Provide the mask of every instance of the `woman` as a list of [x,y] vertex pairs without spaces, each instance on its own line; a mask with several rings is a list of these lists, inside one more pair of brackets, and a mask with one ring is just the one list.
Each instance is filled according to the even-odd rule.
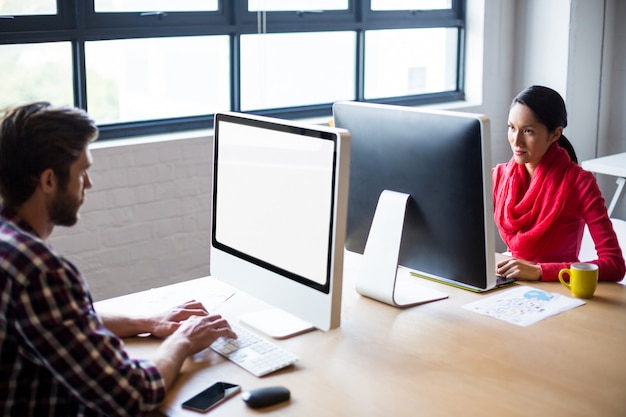
[[562,133],[567,124],[567,114],[564,101],[556,91],[542,86],[531,86],[523,91],[514,99],[509,112],[508,139],[514,156],[508,163],[497,165],[493,171],[493,190],[496,225],[513,258],[497,262],[496,273],[504,277],[525,280],[556,281],[561,269],[579,261],[578,256],[585,224],[589,227],[599,258],[591,263],[599,265],[599,281],[619,281],[624,278],[626,266],[618,241],[607,213],[605,203],[593,174],[584,170],[578,165],[573,147]]

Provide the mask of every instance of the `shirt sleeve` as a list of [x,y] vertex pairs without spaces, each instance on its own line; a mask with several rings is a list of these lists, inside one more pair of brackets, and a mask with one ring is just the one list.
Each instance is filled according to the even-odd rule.
[[53,270],[47,269],[30,278],[20,296],[17,327],[26,342],[20,349],[25,357],[46,370],[59,382],[76,401],[104,415],[133,416],[141,415],[158,407],[165,397],[164,380],[153,362],[130,359],[124,348],[122,340],[106,329],[94,311],[87,288],[77,270],[68,262]]

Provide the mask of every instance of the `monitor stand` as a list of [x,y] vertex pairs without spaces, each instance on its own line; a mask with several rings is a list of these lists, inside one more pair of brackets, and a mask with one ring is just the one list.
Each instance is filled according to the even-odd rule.
[[362,261],[361,270],[357,278],[356,289],[360,294],[396,307],[407,307],[447,298],[447,294],[419,284],[419,278],[412,277],[408,274],[399,272],[398,264],[402,237],[408,203],[410,195],[388,190],[384,190],[380,195],[364,251]]
[[278,308],[270,308],[270,309],[244,314],[239,317],[239,321],[244,324],[270,337],[277,339],[284,339],[314,330],[314,326],[310,323],[292,315]]

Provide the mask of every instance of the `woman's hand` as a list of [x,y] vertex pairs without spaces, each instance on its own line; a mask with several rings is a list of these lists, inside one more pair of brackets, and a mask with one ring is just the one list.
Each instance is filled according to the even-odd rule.
[[541,280],[541,269],[539,265],[535,263],[516,258],[510,258],[500,261],[496,264],[496,274],[505,278],[520,280],[537,281]]

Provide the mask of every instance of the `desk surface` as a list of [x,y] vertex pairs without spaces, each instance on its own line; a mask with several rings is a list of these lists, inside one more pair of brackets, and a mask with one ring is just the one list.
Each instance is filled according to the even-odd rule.
[[[210,351],[202,363],[188,360],[161,410],[166,415],[199,416],[180,407],[181,402],[217,380],[241,384],[244,390],[282,384],[291,390],[292,399],[289,403],[260,412],[247,408],[239,398],[233,398],[209,412],[212,417],[258,415],[310,417],[379,416],[551,416],[584,416],[623,417],[626,413],[626,286],[613,283],[600,283],[594,297],[582,306],[527,327],[521,327],[463,309],[463,305],[491,294],[478,294],[426,281],[423,285],[432,286],[449,293],[448,299],[406,309],[398,309],[358,295],[354,289],[354,279],[360,257],[347,253],[341,328],[326,332],[316,331],[276,342],[302,358],[296,366],[259,379]],[[98,310],[163,307],[192,297],[214,306],[232,290],[210,277],[196,280],[96,303]],[[218,307],[223,315],[234,321],[239,314],[259,309],[263,304],[240,292]],[[150,338],[131,338],[126,341],[129,352],[136,357],[150,357],[160,342]],[[558,283],[537,283],[531,285],[547,291],[567,294],[567,289]]]
[[597,173],[626,178],[626,152],[624,153],[616,154],[607,156],[584,161],[581,162],[581,166],[586,170]]

